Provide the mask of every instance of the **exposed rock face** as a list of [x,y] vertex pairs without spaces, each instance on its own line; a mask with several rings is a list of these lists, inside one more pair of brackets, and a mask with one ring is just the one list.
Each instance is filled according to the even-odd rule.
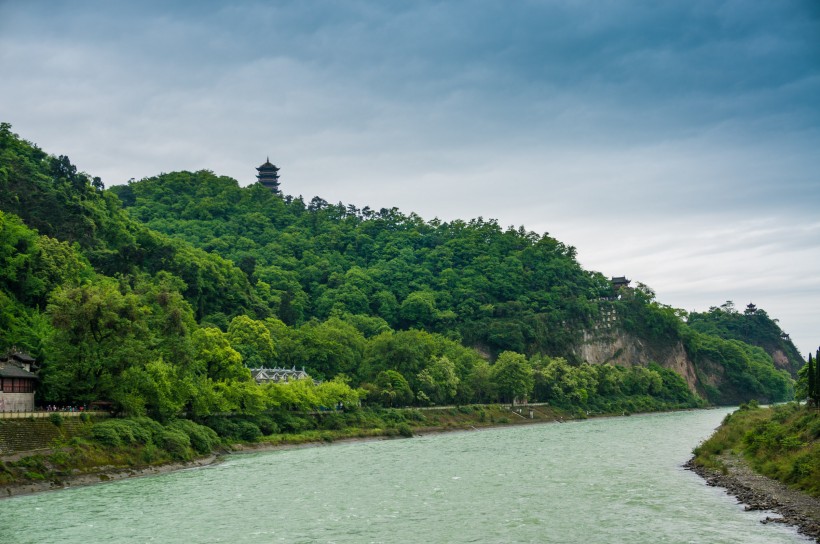
[[781,350],[775,349],[771,354],[774,364],[776,368],[785,370],[791,373],[792,371],[792,366],[791,362],[786,354]]
[[576,355],[581,359],[593,364],[603,364],[607,363],[625,366],[647,366],[651,361],[674,371],[684,378],[691,391],[698,394],[702,393],[698,388],[698,377],[694,365],[687,355],[682,343],[678,341],[664,349],[660,349],[650,346],[644,341],[632,335],[615,328],[610,328],[604,330],[584,331],[582,344],[576,348]]

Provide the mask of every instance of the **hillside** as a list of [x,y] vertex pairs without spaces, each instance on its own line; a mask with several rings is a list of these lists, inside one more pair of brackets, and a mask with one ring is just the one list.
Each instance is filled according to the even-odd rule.
[[[715,403],[734,404],[754,397],[763,400],[788,399],[792,393],[789,379],[775,371],[770,355],[759,353],[744,343],[688,327],[683,313],[657,302],[651,289],[643,285],[616,293],[605,276],[582,269],[575,258],[575,250],[548,236],[512,227],[503,230],[494,220],[426,221],[414,214],[406,216],[394,208],[375,211],[341,203],[332,205],[317,197],[306,205],[301,198],[275,196],[258,184],[243,188],[234,180],[203,171],[170,173],[110,189],[121,197],[129,212],[148,226],[236,261],[266,294],[272,311],[290,325],[336,316],[375,316],[394,329],[416,328],[441,333],[493,357],[504,351],[564,358],[573,363],[589,362],[647,366],[655,361],[683,376],[691,390]],[[283,364],[311,364],[303,360],[284,358]]]
[[798,372],[805,362],[788,336],[779,326],[776,320],[771,319],[765,311],[750,303],[742,313],[737,311],[730,300],[719,307],[712,307],[708,312],[688,314],[688,324],[692,329],[726,339],[737,340],[764,349],[771,357],[778,368],[788,371],[792,377],[796,378]]
[[743,457],[757,472],[778,480],[815,497],[820,497],[820,412],[815,407],[791,403],[774,407],[761,408],[751,402],[727,417],[715,434],[694,450],[696,464],[721,471],[727,456],[734,454]]
[[[213,412],[281,410],[363,402],[387,406],[509,401],[524,397],[574,409],[607,411],[640,410],[700,405],[700,397],[717,403],[791,398],[792,382],[762,349],[691,328],[681,312],[657,302],[651,289],[642,285],[617,291],[602,274],[584,270],[575,259],[575,249],[551,237],[481,219],[444,222],[401,213],[397,208],[379,210],[276,195],[258,184],[243,188],[234,180],[205,171],[165,174],[105,190],[100,180],[78,171],[68,158],[51,156],[12,133],[9,124],[0,125],[0,294],[4,301],[0,324],[0,351],[14,344],[30,351],[43,363],[41,395],[43,402],[85,402],[110,399],[124,413],[167,419],[183,412],[201,417]],[[254,385],[248,367],[304,367],[311,376],[325,381],[321,389]],[[590,342],[597,343],[596,357],[588,356]]]

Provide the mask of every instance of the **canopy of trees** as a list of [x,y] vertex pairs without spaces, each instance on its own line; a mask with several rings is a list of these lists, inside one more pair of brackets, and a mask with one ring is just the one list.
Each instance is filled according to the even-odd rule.
[[[731,382],[727,390],[707,391],[712,402],[756,397],[777,400],[790,396],[791,381],[776,371],[764,352],[737,340],[725,340],[685,324],[682,313],[656,302],[648,287],[616,295],[603,275],[581,269],[574,250],[551,237],[481,219],[445,222],[401,214],[396,208],[378,210],[272,194],[259,184],[241,189],[235,180],[204,171],[165,174],[105,190],[101,180],[78,171],[66,156],[52,157],[11,132],[9,124],[1,124],[0,137],[0,351],[13,345],[30,351],[42,364],[41,402],[112,401],[122,412],[165,420],[184,413],[197,417],[226,412],[255,413],[276,408],[310,409],[361,402],[392,406],[533,400],[586,409],[637,409],[655,406],[691,406],[700,403],[677,374],[657,366],[628,368],[587,365],[573,354],[583,330],[595,323],[602,305],[617,306],[625,328],[651,343],[684,341],[692,355],[722,365]],[[257,385],[250,377],[249,367],[302,367],[322,384]]]

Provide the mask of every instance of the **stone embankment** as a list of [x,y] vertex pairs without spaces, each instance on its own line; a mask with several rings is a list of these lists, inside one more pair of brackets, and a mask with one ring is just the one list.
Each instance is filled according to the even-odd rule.
[[726,468],[726,473],[714,471],[697,465],[691,459],[684,467],[695,472],[706,480],[707,485],[721,487],[729,494],[745,505],[746,510],[773,511],[783,517],[768,516],[762,523],[785,523],[797,527],[798,531],[820,543],[820,500],[798,491],[789,488],[780,482],[754,472],[740,457],[732,455],[723,455],[721,460]]

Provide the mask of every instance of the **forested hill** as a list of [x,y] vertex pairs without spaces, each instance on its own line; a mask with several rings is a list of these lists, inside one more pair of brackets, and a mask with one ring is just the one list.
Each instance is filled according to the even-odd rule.
[[[495,354],[508,349],[523,353],[567,354],[582,328],[589,325],[597,314],[597,300],[614,295],[608,280],[600,274],[584,271],[575,259],[575,250],[550,237],[517,228],[502,229],[494,220],[426,221],[414,214],[406,215],[395,208],[375,211],[342,204],[329,204],[317,197],[306,204],[301,198],[279,197],[257,184],[241,189],[235,180],[202,171],[171,173],[110,189],[121,198],[131,215],[153,229],[180,238],[233,261],[244,271],[266,309],[289,325],[346,314],[376,317],[393,329],[417,328],[440,333]],[[221,315],[204,317],[222,326]]]
[[[0,124],[0,351],[16,344],[42,361],[42,401],[112,400],[123,412],[164,417],[182,410],[195,414],[232,410],[251,412],[282,405],[316,406],[316,399],[283,401],[281,390],[253,388],[248,367],[303,366],[314,377],[331,382],[339,395],[385,406],[500,401],[518,397],[587,409],[641,409],[698,405],[694,392],[713,402],[788,399],[792,394],[792,382],[762,349],[687,326],[684,313],[659,303],[646,285],[616,292],[605,276],[580,268],[573,249],[551,237],[481,219],[443,222],[404,214],[395,208],[378,210],[277,195],[257,184],[242,189],[235,180],[205,171],[165,174],[105,190],[101,181],[78,171],[66,156],[53,157],[11,132],[9,124]],[[633,368],[587,364],[577,356],[579,343],[613,314],[622,332],[657,355],[679,347],[687,353],[696,385],[650,360],[628,362]]]
[[805,362],[788,336],[781,329],[775,320],[769,317],[765,310],[758,308],[751,303],[741,312],[737,311],[730,300],[719,307],[713,307],[707,312],[699,313],[693,312],[688,315],[688,325],[697,331],[727,339],[734,339],[764,349],[772,358],[777,367],[786,370],[794,377]]

